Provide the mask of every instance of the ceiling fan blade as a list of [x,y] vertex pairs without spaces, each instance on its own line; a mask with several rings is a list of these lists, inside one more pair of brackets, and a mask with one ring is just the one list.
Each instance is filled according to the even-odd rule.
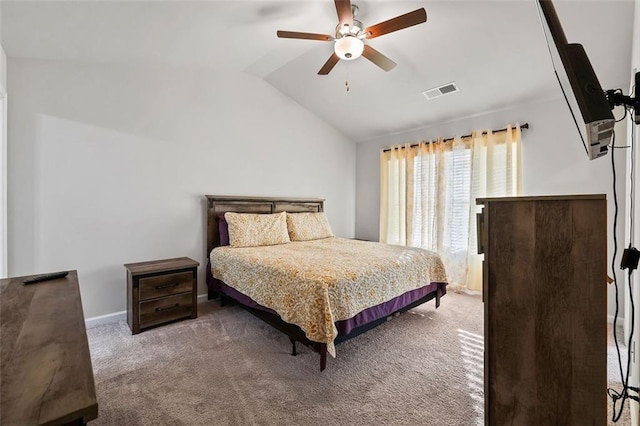
[[403,15],[398,16],[389,20],[382,22],[366,28],[364,32],[368,34],[365,38],[370,39],[419,24],[426,22],[427,18],[426,12],[424,8],[421,8]]
[[338,62],[340,58],[334,53],[331,56],[323,66],[318,73],[318,75],[327,75],[334,67]]
[[395,67],[396,63],[370,46],[365,44],[362,56],[363,56],[372,62],[385,71],[389,71]]
[[277,36],[280,38],[303,39],[325,41],[330,41],[334,40],[334,37],[327,35],[323,34],[309,33],[300,32],[284,31],[277,31]]
[[351,4],[350,0],[334,0],[335,2],[336,9],[340,26],[348,25],[350,28],[353,24],[353,17]]

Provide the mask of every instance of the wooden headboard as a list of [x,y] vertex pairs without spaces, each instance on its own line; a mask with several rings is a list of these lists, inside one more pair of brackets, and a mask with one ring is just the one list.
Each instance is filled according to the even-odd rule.
[[324,199],[314,198],[299,198],[265,197],[227,196],[206,195],[207,203],[207,251],[204,258],[208,258],[212,249],[220,245],[220,239],[218,221],[226,212],[251,213],[277,213],[285,211],[288,212],[324,212]]

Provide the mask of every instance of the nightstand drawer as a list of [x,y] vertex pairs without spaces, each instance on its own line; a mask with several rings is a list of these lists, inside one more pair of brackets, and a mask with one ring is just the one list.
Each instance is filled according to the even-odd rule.
[[146,278],[140,278],[139,283],[139,295],[140,301],[181,293],[190,292],[193,290],[193,275],[192,271],[183,272]]
[[193,300],[191,293],[165,297],[161,299],[150,301],[140,303],[140,313],[139,324],[141,328],[147,327],[163,323],[177,319],[191,316],[192,312]]

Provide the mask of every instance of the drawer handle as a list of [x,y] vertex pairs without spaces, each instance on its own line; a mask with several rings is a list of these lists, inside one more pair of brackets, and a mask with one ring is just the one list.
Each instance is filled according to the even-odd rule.
[[155,309],[156,312],[165,311],[166,311],[178,308],[180,306],[179,303],[174,304],[176,305],[165,307],[159,307]]
[[179,285],[179,283],[177,282],[174,283],[162,285],[159,285],[155,287],[155,288],[159,290],[174,287]]

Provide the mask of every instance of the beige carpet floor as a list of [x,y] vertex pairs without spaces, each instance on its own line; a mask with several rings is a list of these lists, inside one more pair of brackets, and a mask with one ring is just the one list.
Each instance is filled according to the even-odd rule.
[[[299,344],[299,356],[291,357],[288,338],[236,306],[221,308],[217,301],[200,304],[199,318],[166,325],[132,336],[124,320],[88,329],[99,404],[99,417],[92,425],[436,425],[483,425],[483,347],[482,304],[478,296],[450,293],[443,298],[441,308],[436,310],[433,301],[397,317],[375,329],[337,346],[337,359],[329,358],[327,371],[319,372],[319,355]],[[616,424],[629,424],[627,410],[626,419]]]

